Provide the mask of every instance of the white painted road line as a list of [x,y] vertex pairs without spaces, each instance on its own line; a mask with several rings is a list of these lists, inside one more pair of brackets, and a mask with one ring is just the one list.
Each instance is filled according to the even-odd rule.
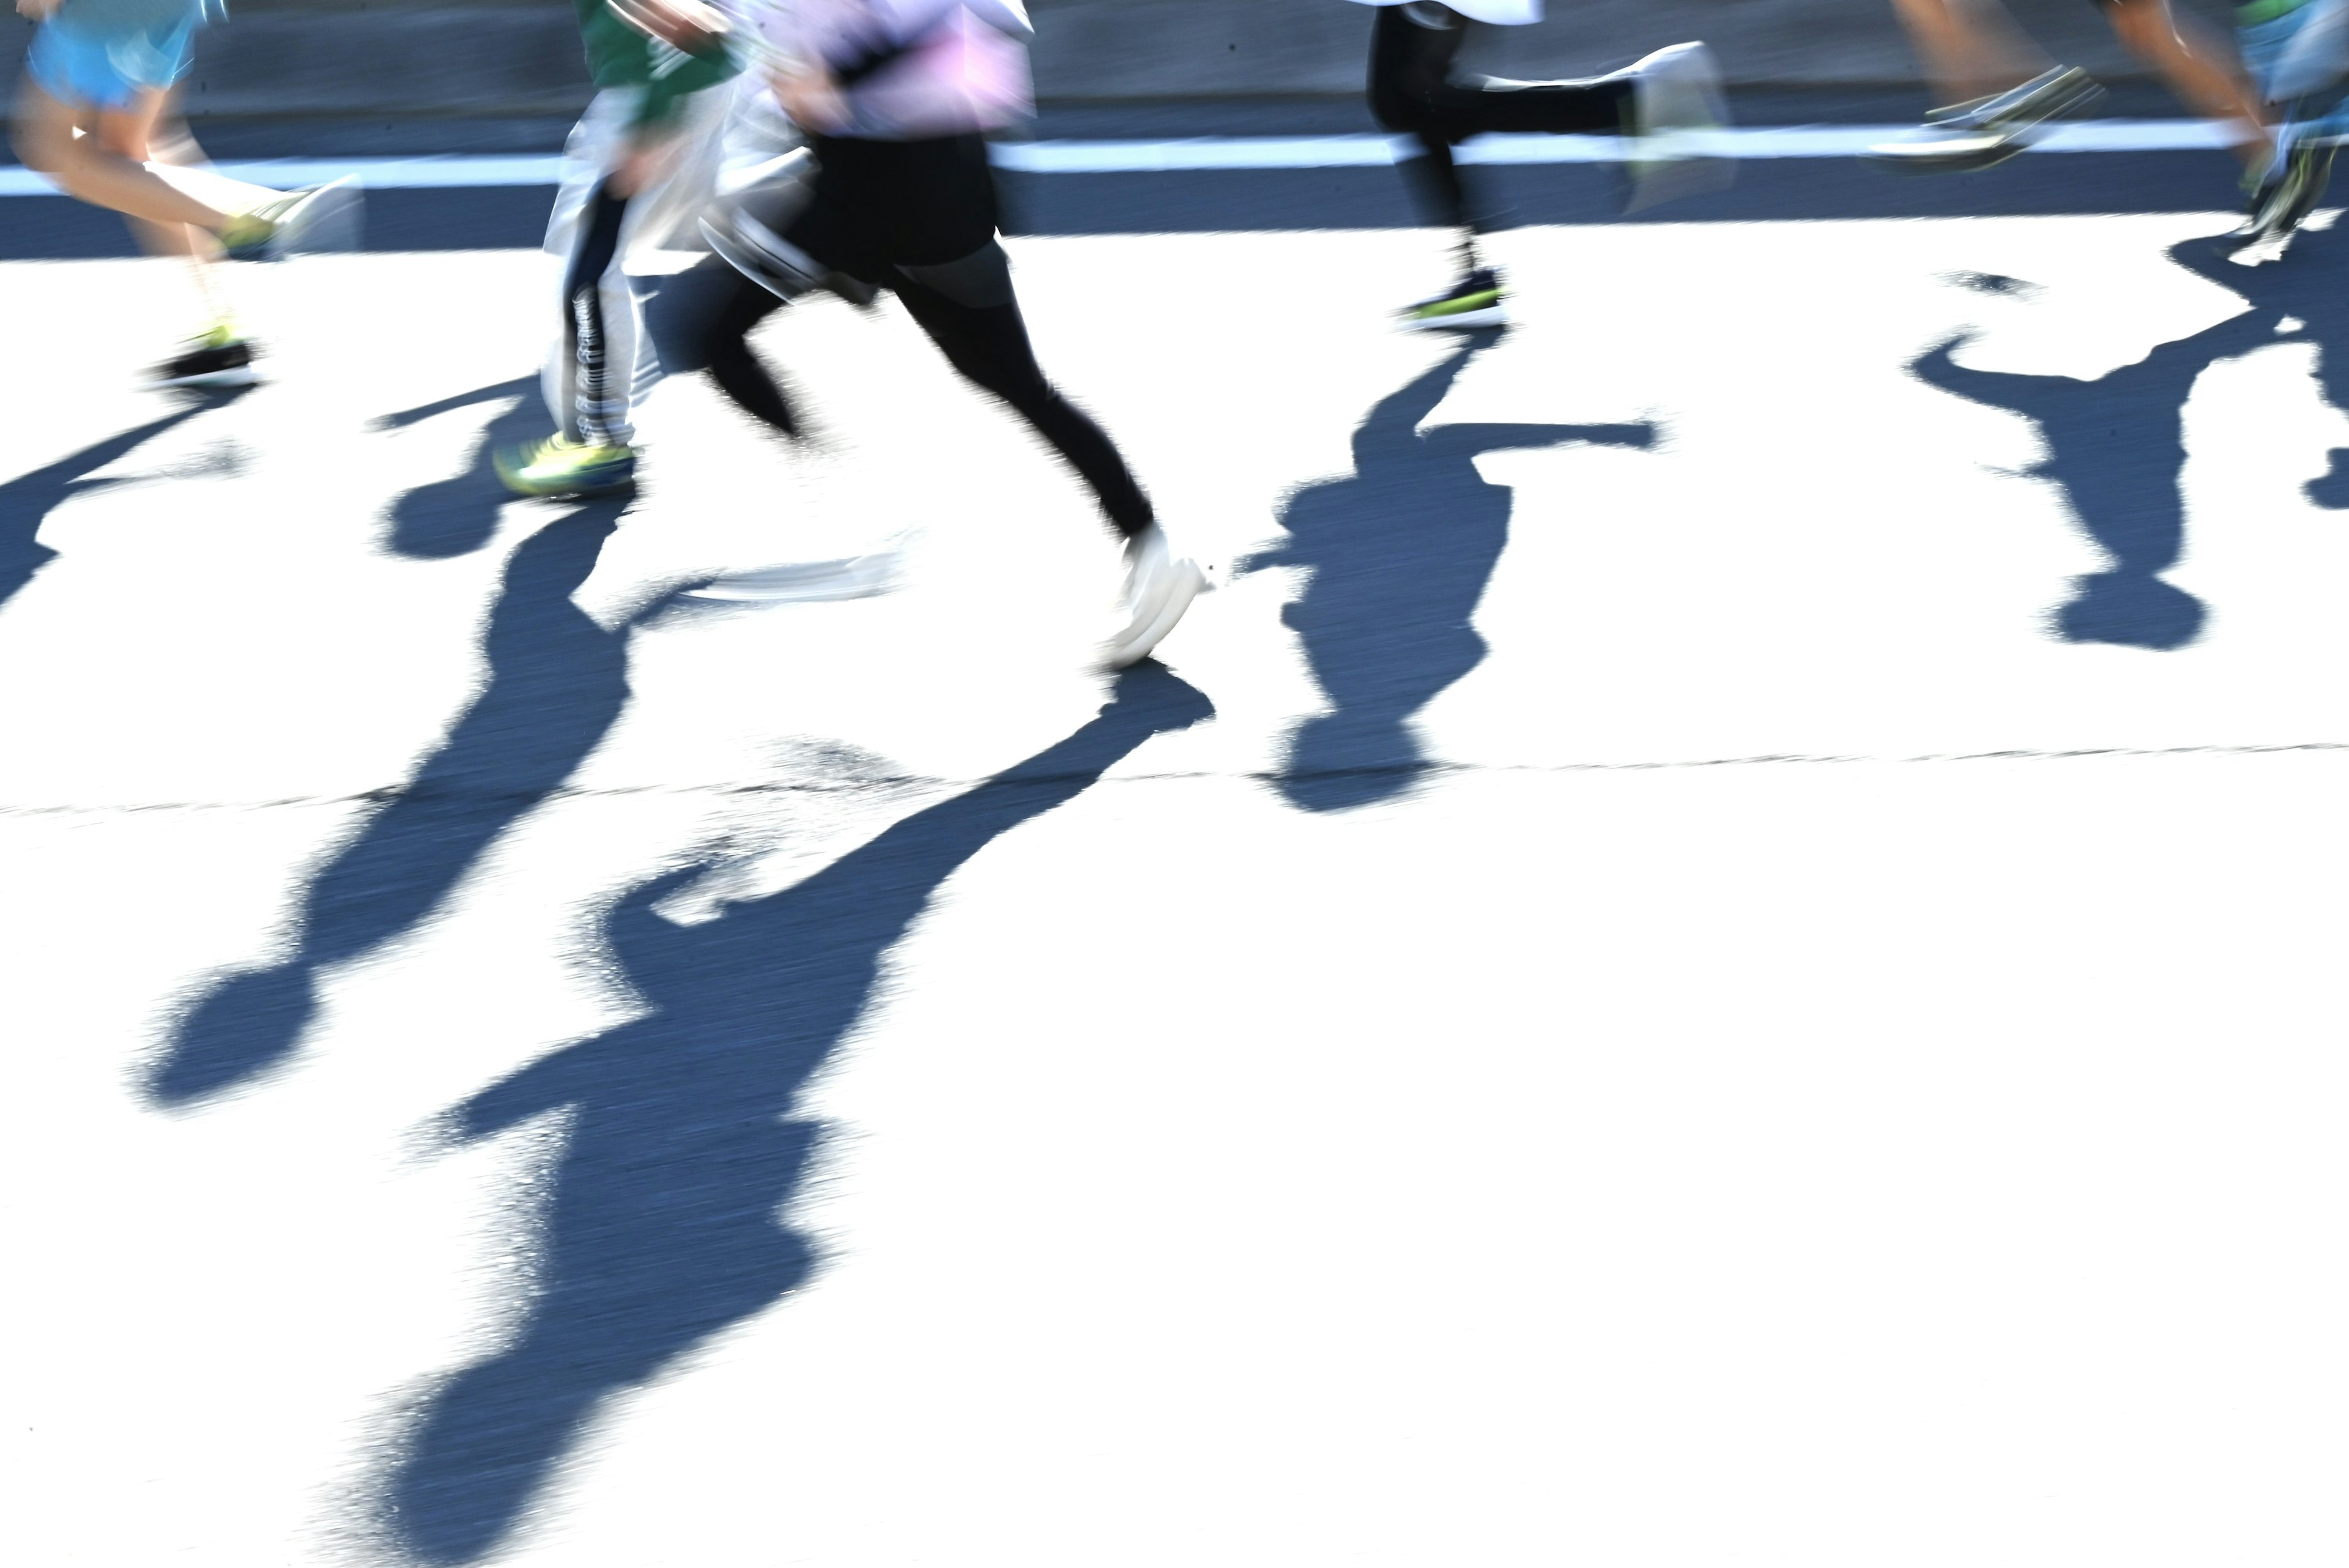
[[[1053,173],[1144,172],[1386,166],[1408,155],[1408,144],[1384,135],[1317,137],[1202,138],[1159,140],[1004,142],[993,149],[998,166],[1022,171]],[[1736,129],[1690,140],[1692,149],[1741,160],[1850,157],[1915,129],[1893,124]],[[2230,147],[2237,136],[2229,123],[2194,120],[2110,120],[2066,126],[2051,133],[2033,151],[2091,152],[2196,151]],[[1460,161],[1477,164],[1528,164],[1623,161],[1625,141],[1608,136],[1507,134],[1479,137],[1462,146]]]
[[[1050,140],[997,143],[992,151],[998,167],[1035,173],[1164,172],[1388,166],[1405,154],[1395,140],[1381,134],[1309,137],[1205,137],[1170,140]],[[562,160],[556,155],[452,155],[434,157],[224,161],[216,166],[224,175],[290,189],[348,176],[368,189],[436,189],[551,185],[558,182]],[[2031,150],[2039,152],[2137,152],[2209,150],[2230,146],[2237,136],[2228,122],[2157,119],[2093,121],[2059,128]],[[1741,128],[1715,133],[1692,144],[1719,156],[1744,160],[1846,158],[1914,128],[1893,125]],[[1623,161],[1627,144],[1614,137],[1516,134],[1479,137],[1462,147],[1461,161],[1477,164],[1605,163]],[[48,180],[27,169],[0,169],[0,197],[57,194]]]

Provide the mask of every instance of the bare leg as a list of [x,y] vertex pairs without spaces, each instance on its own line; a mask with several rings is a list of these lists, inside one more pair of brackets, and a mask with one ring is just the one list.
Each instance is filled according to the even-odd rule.
[[2047,70],[2053,62],[2020,28],[1997,0],[1892,0],[1893,8],[1910,36],[1940,101],[1945,105],[2001,93]]
[[2245,80],[2209,41],[2180,27],[2168,0],[2111,0],[2108,9],[2116,34],[2132,53],[2161,72],[2182,102],[2206,118],[2240,121],[2253,135],[2237,149],[2251,167],[2263,167],[2274,144],[2264,125],[2264,118]]
[[[158,129],[169,95],[159,92],[149,95],[136,109],[124,111],[99,110],[90,117],[90,127],[78,140],[98,155],[145,168],[157,159],[159,148],[175,157],[201,156],[194,144],[175,119],[171,130],[159,137]],[[131,230],[150,254],[184,257],[207,326],[227,327],[234,318],[220,289],[212,265],[219,254],[219,244],[208,228],[189,223],[171,223],[125,214]]]
[[[70,195],[152,224],[193,226],[215,233],[234,214],[282,194],[203,171],[162,169],[147,161],[148,138],[167,98],[160,90],[143,95],[138,109],[89,114],[58,100],[28,79],[19,87],[14,145],[26,165],[56,180]],[[191,192],[190,187],[203,190],[205,200]]]

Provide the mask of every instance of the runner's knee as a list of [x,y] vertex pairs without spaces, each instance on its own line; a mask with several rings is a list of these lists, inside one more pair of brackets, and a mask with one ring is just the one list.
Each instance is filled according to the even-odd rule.
[[937,265],[899,265],[896,270],[966,309],[984,309],[1010,305],[1014,298],[1007,255],[999,242],[991,239],[979,249],[955,261]]

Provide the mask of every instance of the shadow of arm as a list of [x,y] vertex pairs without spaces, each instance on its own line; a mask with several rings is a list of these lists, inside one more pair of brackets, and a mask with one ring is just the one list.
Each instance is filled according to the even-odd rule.
[[1541,449],[1578,443],[1647,450],[1655,444],[1657,431],[1651,423],[1641,422],[1605,425],[1564,425],[1501,423],[1446,425],[1426,432],[1424,440],[1445,457],[1472,457],[1487,452]]

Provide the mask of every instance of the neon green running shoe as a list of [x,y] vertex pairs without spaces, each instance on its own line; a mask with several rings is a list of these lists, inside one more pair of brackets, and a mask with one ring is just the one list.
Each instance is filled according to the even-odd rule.
[[357,248],[360,213],[358,186],[349,176],[318,187],[293,191],[229,218],[217,235],[226,256],[232,260],[281,259],[294,252],[306,250],[345,251]]
[[494,454],[493,466],[502,482],[515,493],[530,496],[585,496],[616,493],[633,488],[637,454],[633,447],[617,443],[576,442],[558,434],[540,441],[502,449]]
[[1469,272],[1449,293],[1414,305],[1400,312],[1400,323],[1405,329],[1471,329],[1506,325],[1505,294],[1493,269],[1480,267]]

